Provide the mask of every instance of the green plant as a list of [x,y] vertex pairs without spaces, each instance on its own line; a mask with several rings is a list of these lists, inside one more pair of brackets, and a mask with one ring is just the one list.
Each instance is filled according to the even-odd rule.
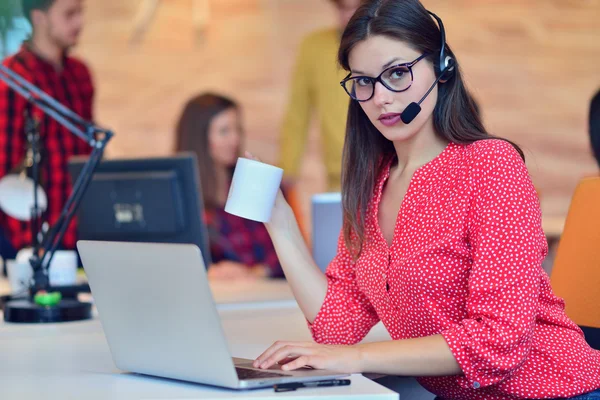
[[[20,5],[20,0],[0,0],[0,38],[1,48],[3,52],[6,50],[7,44],[7,37],[8,31],[14,27],[14,18],[21,14]],[[3,58],[4,54],[0,54],[1,58]]]

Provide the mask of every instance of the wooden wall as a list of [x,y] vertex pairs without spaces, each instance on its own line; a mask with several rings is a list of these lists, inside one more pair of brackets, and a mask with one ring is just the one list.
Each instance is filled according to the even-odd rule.
[[[152,24],[141,42],[131,45],[132,21],[141,0],[102,0],[86,2],[88,24],[77,52],[90,63],[97,86],[96,114],[98,122],[115,130],[116,137],[107,150],[110,157],[168,155],[173,147],[173,127],[185,99],[201,91],[215,90],[235,97],[243,104],[248,135],[247,147],[266,161],[275,162],[278,152],[278,133],[287,95],[288,80],[298,43],[307,32],[334,23],[334,15],[327,0],[210,0],[210,20],[203,35],[195,34],[191,12],[192,0],[163,0]],[[596,167],[590,154],[587,135],[587,116],[590,97],[600,86],[600,0],[424,0],[425,5],[443,18],[450,43],[463,65],[468,81],[480,104],[487,124],[492,132],[514,140],[526,150],[529,169],[540,192],[545,216],[560,216],[566,213],[572,192],[580,177],[596,173]],[[309,196],[324,189],[318,138],[313,130],[304,166],[301,187],[307,214]]]

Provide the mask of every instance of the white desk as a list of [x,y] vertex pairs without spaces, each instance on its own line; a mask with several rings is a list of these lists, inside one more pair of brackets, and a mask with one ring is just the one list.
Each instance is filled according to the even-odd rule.
[[[398,395],[360,375],[352,375],[352,385],[348,387],[315,389],[302,389],[295,392],[275,394],[272,389],[243,392],[237,392],[182,382],[123,373],[117,370],[112,361],[100,323],[96,320],[64,324],[42,325],[11,325],[0,322],[0,399],[7,399],[156,399],[236,399],[240,398],[263,399],[278,397],[291,397],[295,399],[307,399],[328,398],[366,400],[398,399]],[[277,339],[296,340],[311,340],[301,312],[292,301],[291,294],[284,283],[262,283],[250,286],[243,284],[213,285],[212,290],[220,303],[219,310],[224,328],[233,355],[246,358],[254,358]],[[376,329],[370,336],[371,340],[386,339],[386,333]],[[7,284],[0,279],[0,293]],[[234,301],[249,301],[241,305]]]
[[[282,306],[289,307],[296,306],[296,302],[287,282],[283,280],[274,280],[270,281],[258,280],[254,282],[241,281],[237,282],[211,282],[211,288],[216,302],[224,309],[231,308],[243,308],[252,309],[266,307]],[[7,280],[0,276],[0,296],[7,295],[11,293],[10,287]],[[83,296],[89,299],[84,293]]]

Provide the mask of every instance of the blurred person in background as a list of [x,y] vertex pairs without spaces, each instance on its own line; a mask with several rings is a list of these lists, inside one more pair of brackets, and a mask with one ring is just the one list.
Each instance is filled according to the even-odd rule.
[[235,101],[217,94],[204,93],[190,99],[185,106],[176,128],[176,152],[191,151],[196,153],[198,160],[203,201],[205,209],[205,221],[208,229],[210,248],[213,263],[208,270],[209,279],[242,279],[275,278],[283,277],[283,273],[269,235],[263,224],[238,217],[225,212],[224,208],[237,159],[242,154],[244,133],[240,107]]
[[[286,181],[292,188],[297,181],[307,141],[310,121],[314,111],[318,116],[323,158],[326,170],[328,191],[339,191],[348,101],[347,95],[340,90],[339,83],[345,76],[345,72],[338,66],[336,58],[342,32],[349,20],[360,4],[360,0],[330,0],[336,8],[338,22],[336,26],[311,33],[301,43],[290,85],[289,98],[280,139],[281,152],[279,165],[283,168],[286,175]],[[292,199],[296,195],[292,191]]]
[[[83,15],[83,0],[22,0],[22,13],[32,25],[32,36],[25,41],[18,52],[4,60],[3,64],[85,119],[92,120],[92,108],[94,88],[89,70],[83,62],[71,56],[70,51],[78,42],[84,24]],[[48,207],[43,219],[51,225],[58,219],[71,190],[67,169],[67,161],[71,156],[89,154],[90,150],[88,144],[78,138],[57,122],[29,103],[4,83],[0,81],[0,179],[24,161],[26,151],[25,114],[30,113],[38,124],[41,146],[40,182],[47,195]],[[17,251],[32,244],[30,223],[17,220],[0,211],[0,227],[7,240],[2,243],[2,256],[6,259],[15,257]],[[73,220],[65,234],[62,245],[66,249],[75,248],[76,228]]]

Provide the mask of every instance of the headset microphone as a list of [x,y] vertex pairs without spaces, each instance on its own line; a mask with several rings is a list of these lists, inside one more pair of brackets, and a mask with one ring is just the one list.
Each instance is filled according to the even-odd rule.
[[[401,114],[401,119],[404,124],[408,124],[414,120],[420,112],[421,110],[420,104],[424,101],[431,92],[438,82],[442,79],[445,74],[441,73],[423,97],[417,102],[413,102],[409,104]],[[449,61],[449,64],[452,64],[452,61]]]

